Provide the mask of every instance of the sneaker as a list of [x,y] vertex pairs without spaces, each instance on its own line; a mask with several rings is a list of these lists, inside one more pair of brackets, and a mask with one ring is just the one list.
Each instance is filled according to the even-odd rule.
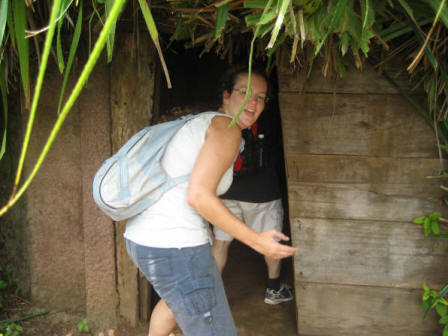
[[294,291],[292,287],[286,284],[282,283],[279,290],[277,291],[267,288],[266,290],[264,302],[268,304],[272,304],[273,305],[281,303],[290,301],[294,299]]

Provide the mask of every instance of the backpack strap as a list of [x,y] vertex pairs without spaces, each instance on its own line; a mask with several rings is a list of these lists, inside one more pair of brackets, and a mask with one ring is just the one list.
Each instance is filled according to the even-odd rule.
[[129,182],[128,169],[128,161],[126,155],[123,154],[118,157],[118,164],[120,173],[119,174],[119,199],[124,202],[129,202],[130,198]]

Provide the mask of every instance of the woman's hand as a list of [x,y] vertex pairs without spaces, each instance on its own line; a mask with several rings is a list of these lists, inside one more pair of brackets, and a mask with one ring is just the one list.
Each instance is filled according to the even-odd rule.
[[289,237],[278,231],[273,230],[258,233],[254,242],[250,245],[253,249],[269,258],[278,259],[289,257],[295,254],[298,250],[298,248],[282,244],[277,242],[276,238],[285,241],[289,241]]

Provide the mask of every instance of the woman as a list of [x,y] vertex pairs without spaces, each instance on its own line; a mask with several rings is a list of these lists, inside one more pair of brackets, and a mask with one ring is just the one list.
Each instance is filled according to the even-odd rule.
[[229,127],[230,118],[234,117],[242,104],[247,87],[248,76],[247,69],[232,71],[224,85],[220,115],[203,114],[184,125],[170,142],[163,157],[162,164],[170,176],[181,176],[191,173],[189,181],[178,185],[164,194],[158,202],[139,215],[129,220],[125,233],[126,245],[130,256],[150,282],[161,298],[152,313],[149,329],[149,336],[168,336],[178,322],[185,336],[233,336],[237,334],[225,294],[221,278],[210,249],[207,221],[266,256],[279,259],[293,255],[298,249],[276,242],[290,239],[276,230],[257,233],[247,226],[227,209],[218,196],[226,191],[232,182],[233,164],[240,147],[241,130],[252,125],[263,111],[268,91],[268,81],[261,71],[253,70],[251,84],[251,95],[235,127]]

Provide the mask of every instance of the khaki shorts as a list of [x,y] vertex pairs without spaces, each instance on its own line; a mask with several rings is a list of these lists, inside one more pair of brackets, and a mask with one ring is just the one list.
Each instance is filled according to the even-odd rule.
[[[273,201],[262,203],[255,203],[231,200],[223,200],[224,203],[230,211],[255,231],[260,232],[271,230],[276,230],[281,232],[283,227],[283,218],[284,214],[281,199],[278,199]],[[214,235],[217,240],[228,241],[232,241],[234,238],[217,227],[214,227]]]

